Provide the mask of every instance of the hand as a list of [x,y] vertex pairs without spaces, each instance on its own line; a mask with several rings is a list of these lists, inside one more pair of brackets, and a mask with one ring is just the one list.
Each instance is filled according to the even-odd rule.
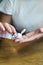
[[16,32],[15,28],[11,25],[7,23],[1,23],[0,21],[0,31],[4,31],[2,32],[6,31],[10,33],[15,33]]
[[39,28],[41,29],[37,29],[36,31],[28,33],[28,34],[22,36],[24,37],[20,39],[16,39],[15,42],[22,43],[35,41],[40,39],[39,38],[43,37],[43,28]]

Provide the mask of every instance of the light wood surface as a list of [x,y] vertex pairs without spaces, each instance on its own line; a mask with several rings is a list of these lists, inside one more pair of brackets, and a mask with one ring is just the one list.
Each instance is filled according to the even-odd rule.
[[0,65],[43,65],[43,39],[40,39],[39,41],[29,44],[31,43],[26,43],[22,45],[18,44],[15,44],[13,41],[9,40],[11,41],[4,39],[0,39]]

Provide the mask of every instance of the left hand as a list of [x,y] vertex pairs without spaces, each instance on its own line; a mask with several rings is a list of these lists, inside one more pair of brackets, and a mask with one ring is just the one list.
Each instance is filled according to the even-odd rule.
[[15,38],[15,42],[23,43],[27,42],[31,42],[37,40],[42,37],[43,37],[43,28],[39,28],[41,29],[37,29],[36,31],[28,33],[25,35],[23,35],[23,38],[19,39],[20,38],[16,39]]

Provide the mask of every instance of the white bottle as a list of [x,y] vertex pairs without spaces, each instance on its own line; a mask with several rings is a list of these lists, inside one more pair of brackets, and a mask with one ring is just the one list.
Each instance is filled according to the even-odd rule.
[[14,33],[14,35],[11,34],[6,31],[4,32],[0,31],[0,37],[10,39],[21,38],[22,38],[22,34],[27,30],[25,29],[23,29],[21,33],[16,33],[18,32]]
[[22,33],[15,33],[12,38],[13,39],[18,38],[22,38],[22,34],[25,33],[26,29],[24,29],[20,32]]

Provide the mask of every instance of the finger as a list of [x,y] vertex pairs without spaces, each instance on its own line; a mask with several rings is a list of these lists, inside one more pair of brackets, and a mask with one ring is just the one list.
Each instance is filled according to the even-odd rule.
[[20,43],[21,40],[22,42],[23,38],[19,39],[15,39],[15,42]]
[[1,31],[5,31],[5,29],[2,23],[0,23],[0,29]]
[[20,40],[20,43],[28,42],[32,42],[33,40],[33,42],[41,38],[42,36],[43,38],[43,34],[36,34],[28,38]]
[[37,34],[43,32],[43,28],[39,28],[41,29],[37,29],[37,30],[26,34],[27,37],[29,37],[35,34]]
[[24,40],[25,38],[29,38],[28,37],[27,35],[23,35]]
[[11,25],[10,25],[12,32],[15,33],[16,31],[16,29]]
[[7,32],[8,31],[9,33],[13,33],[12,32],[10,25],[11,24],[6,23],[3,23],[4,26]]
[[35,32],[29,32],[31,33],[27,33],[26,36],[29,37],[35,34]]
[[15,42],[19,42],[21,40],[19,39],[15,39]]
[[24,39],[19,40],[19,43],[24,43],[29,42],[28,39],[28,38]]

